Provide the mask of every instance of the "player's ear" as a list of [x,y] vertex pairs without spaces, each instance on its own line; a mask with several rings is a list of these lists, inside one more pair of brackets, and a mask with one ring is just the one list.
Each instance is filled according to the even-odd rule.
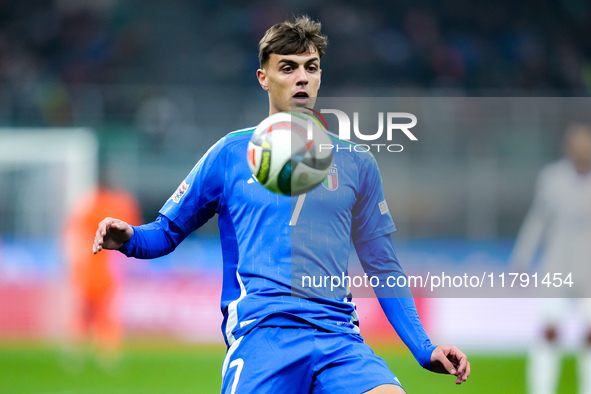
[[257,70],[257,78],[259,82],[259,83],[263,89],[264,90],[268,90],[268,86],[266,80],[266,70],[261,68]]

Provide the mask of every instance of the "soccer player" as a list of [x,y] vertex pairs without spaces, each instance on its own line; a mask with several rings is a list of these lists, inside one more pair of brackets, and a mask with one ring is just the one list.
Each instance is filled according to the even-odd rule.
[[89,191],[77,201],[65,224],[63,235],[66,247],[66,256],[70,264],[71,300],[69,322],[69,338],[74,346],[73,350],[77,352],[83,349],[84,342],[91,341],[98,354],[99,360],[104,367],[110,368],[118,359],[122,337],[122,327],[114,303],[119,288],[117,276],[112,267],[113,252],[96,255],[89,254],[87,244],[89,238],[95,235],[97,222],[109,214],[115,215],[129,223],[141,223],[139,205],[134,196],[124,190],[111,187],[105,171],[101,171],[101,178],[96,189]]
[[[591,255],[591,127],[586,124],[572,124],[566,131],[564,142],[566,157],[543,168],[538,177],[535,195],[531,206],[519,232],[511,258],[512,270],[525,271],[532,264],[537,251],[543,244],[543,252],[538,270],[542,277],[546,274],[560,273],[565,277],[571,272],[573,280],[589,284],[589,259]],[[566,297],[584,297],[585,295],[566,291],[561,298],[540,299],[540,313],[544,326],[544,335],[541,341],[533,346],[530,351],[527,372],[528,391],[533,394],[556,394],[560,371],[560,353],[557,330],[561,321],[566,317],[572,306],[578,306],[587,328],[586,344],[579,354],[579,393],[591,394],[591,302],[589,298],[576,299],[579,303],[573,303],[575,299]],[[560,290],[569,290],[566,286]]]
[[[103,249],[117,249],[129,256],[152,258],[171,252],[183,239],[217,213],[223,252],[223,285],[221,305],[224,316],[222,329],[228,348],[223,367],[222,393],[241,393],[404,393],[401,384],[382,359],[376,356],[360,336],[354,304],[346,297],[292,297],[292,263],[321,266],[334,275],[345,272],[350,242],[354,245],[368,275],[401,274],[390,234],[396,230],[386,206],[379,172],[372,154],[335,150],[334,162],[339,172],[338,189],[321,186],[305,195],[286,197],[273,194],[255,181],[246,161],[246,149],[254,128],[250,127],[230,133],[217,142],[196,165],[162,209],[155,222],[134,228],[119,219],[107,218],[100,222],[93,245],[94,254]],[[260,68],[257,72],[258,81],[269,97],[269,115],[290,110],[293,104],[299,107],[312,107],[322,79],[320,61],[328,42],[320,32],[320,24],[303,16],[292,22],[280,23],[271,27],[259,43]],[[456,375],[456,384],[464,382],[470,374],[470,366],[465,354],[452,345],[436,346],[432,345],[420,322],[413,299],[409,297],[379,298],[382,308],[400,336],[423,367],[438,372]],[[291,210],[298,199],[302,209]]]

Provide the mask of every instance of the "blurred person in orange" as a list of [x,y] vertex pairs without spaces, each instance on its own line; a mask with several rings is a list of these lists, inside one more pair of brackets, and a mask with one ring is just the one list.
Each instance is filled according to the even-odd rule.
[[97,354],[99,363],[107,367],[118,360],[122,339],[122,327],[115,304],[118,288],[118,278],[111,261],[114,257],[115,251],[102,254],[93,254],[88,251],[88,240],[94,236],[97,222],[103,219],[106,215],[113,214],[123,218],[130,223],[141,223],[139,204],[133,195],[122,189],[113,187],[108,175],[102,170],[98,185],[79,199],[67,219],[63,234],[67,259],[69,263],[69,279],[71,286],[68,323],[68,338],[75,354],[79,354],[89,342]]
[[[574,123],[567,128],[564,138],[564,149],[565,157],[544,167],[540,172],[532,204],[519,232],[511,258],[511,266],[514,271],[521,272],[531,269],[539,249],[543,250],[537,268],[541,278],[548,273],[557,273],[570,274],[570,279],[582,283],[589,283],[589,264],[591,253],[591,126],[583,123]],[[560,373],[560,364],[561,352],[559,340],[559,328],[574,308],[579,313],[586,330],[586,344],[579,349],[578,362],[579,393],[591,394],[591,300],[577,290],[567,291],[565,286],[565,291],[561,294],[561,298],[540,298],[539,310],[543,332],[542,338],[534,343],[528,355],[527,378],[528,392],[535,394],[553,394],[557,392]]]

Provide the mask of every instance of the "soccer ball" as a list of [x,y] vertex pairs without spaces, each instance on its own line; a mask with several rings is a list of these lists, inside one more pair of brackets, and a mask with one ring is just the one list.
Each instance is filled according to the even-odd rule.
[[333,152],[330,138],[322,124],[316,117],[302,112],[280,112],[265,119],[259,124],[254,132],[248,145],[247,158],[250,169],[260,184],[272,192],[288,196],[298,195],[313,190],[326,178],[332,164]]

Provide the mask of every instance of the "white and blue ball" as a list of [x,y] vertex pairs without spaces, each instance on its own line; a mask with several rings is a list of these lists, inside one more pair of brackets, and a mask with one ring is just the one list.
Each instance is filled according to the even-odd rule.
[[309,114],[301,112],[280,112],[265,119],[258,125],[252,136],[247,148],[247,158],[250,169],[260,184],[272,192],[288,196],[298,195],[313,190],[325,179],[331,167],[333,158],[333,152],[330,138],[321,122],[315,117]]

